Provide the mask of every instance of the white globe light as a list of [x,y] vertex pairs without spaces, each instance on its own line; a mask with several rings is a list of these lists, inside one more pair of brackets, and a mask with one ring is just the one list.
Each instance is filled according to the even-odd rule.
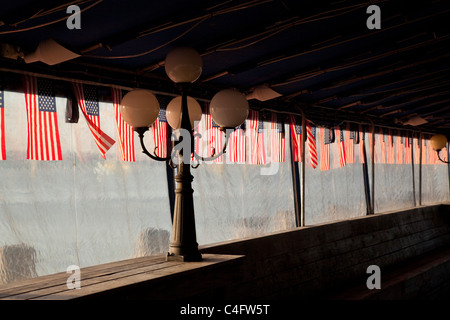
[[215,122],[220,126],[224,128],[234,128],[242,124],[248,116],[249,111],[249,107],[248,102],[245,96],[236,89],[226,89],[218,92],[212,99],[210,103],[210,109],[211,115]]
[[432,136],[430,140],[431,145],[434,150],[440,150],[446,147],[447,141],[447,139],[445,135],[441,134],[436,134]]
[[169,52],[165,60],[165,69],[166,73],[171,80],[176,83],[191,83],[196,81],[200,76],[202,72],[202,60],[199,54],[194,49],[187,47],[181,47]]
[[159,103],[155,95],[151,91],[143,89],[137,89],[127,93],[123,98],[121,104],[120,111],[123,119],[127,123],[134,128],[145,127],[149,127],[158,117],[160,108]]
[[[166,116],[168,124],[174,129],[179,129],[181,125],[181,116],[180,118],[182,107],[182,96],[177,96],[169,102],[166,111]],[[198,102],[193,98],[188,96],[187,99],[189,119],[190,119],[191,126],[192,130],[197,123],[201,120],[202,114],[202,110]]]

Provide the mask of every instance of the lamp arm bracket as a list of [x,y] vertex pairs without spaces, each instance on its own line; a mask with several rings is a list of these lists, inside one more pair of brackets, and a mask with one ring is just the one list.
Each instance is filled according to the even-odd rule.
[[160,157],[156,155],[156,151],[157,147],[156,146],[154,150],[155,154],[154,155],[149,152],[146,147],[144,141],[144,134],[148,129],[149,128],[142,129],[144,128],[137,128],[135,131],[138,133],[142,150],[143,153],[152,159],[156,161],[167,161],[171,160],[171,157]]
[[[221,151],[220,152],[216,154],[216,151],[214,147],[212,149],[212,153],[210,157],[204,157],[199,155],[194,151],[196,150],[192,150],[194,157],[199,161],[212,161],[218,158],[227,152],[226,151],[226,150],[228,143],[229,138],[231,134],[226,134],[228,133],[224,130],[220,130],[223,132],[225,132],[225,141]],[[194,139],[197,135],[198,136],[201,138],[201,134],[200,133],[196,133],[194,136]],[[199,166],[197,164],[197,166],[195,168]]]
[[450,164],[450,161],[446,161],[442,159],[441,160],[440,153],[441,150],[436,150],[438,158],[441,162],[448,164]]

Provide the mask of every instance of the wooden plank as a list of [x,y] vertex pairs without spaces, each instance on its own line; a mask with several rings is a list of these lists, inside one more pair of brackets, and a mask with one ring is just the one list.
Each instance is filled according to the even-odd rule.
[[[83,279],[87,279],[121,271],[128,270],[142,266],[161,264],[165,262],[165,255],[157,255],[155,256],[142,257],[134,259],[129,259],[82,268],[80,268]],[[44,288],[51,288],[55,286],[62,285],[66,286],[66,282],[69,275],[65,272],[61,272],[55,274],[29,279],[5,285],[0,288],[0,299],[11,295],[23,293]]]
[[[227,263],[243,258],[243,256],[218,255],[206,254],[202,262],[192,262],[186,263],[173,261],[167,262],[160,259],[139,259],[138,263],[134,264],[132,259],[130,260],[95,266],[81,269],[81,289],[77,289],[71,290],[67,288],[66,281],[69,274],[63,273],[49,277],[43,282],[40,278],[36,278],[34,283],[28,280],[22,289],[18,283],[3,292],[2,299],[17,299],[21,300],[28,299],[71,299],[94,294],[107,290],[117,289],[123,287],[128,286],[142,282],[148,282],[152,280],[159,280],[179,274],[183,274],[195,270],[200,271],[205,268],[212,269],[217,265],[227,265]],[[153,261],[153,265],[148,263]]]

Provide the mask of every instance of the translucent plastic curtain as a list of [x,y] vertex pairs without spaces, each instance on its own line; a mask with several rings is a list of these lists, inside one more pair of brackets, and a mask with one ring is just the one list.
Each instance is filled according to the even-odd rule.
[[[305,168],[305,224],[310,225],[361,216],[366,214],[366,207],[362,164],[360,162],[360,148],[359,144],[354,144],[354,162],[351,163],[347,161],[346,165],[341,167],[339,144],[339,135],[336,136],[336,141],[330,144],[330,169],[326,170],[320,170],[320,164],[321,156],[324,151],[320,148],[320,141],[319,128],[316,128],[316,143],[319,162],[317,167],[313,168],[311,164],[310,148],[305,144],[306,167]],[[344,135],[348,136],[348,131],[344,129]]]
[[[150,160],[139,152],[140,146],[136,145],[136,162],[123,162],[119,147],[112,103],[100,103],[101,129],[116,140],[116,144],[106,153],[106,161],[102,158],[82,115],[76,124],[65,123],[66,98],[57,98],[56,103],[63,161],[38,161],[26,159],[27,137],[27,126],[25,102],[23,93],[4,92],[7,160],[0,161],[0,284],[24,278],[64,271],[72,264],[82,267],[120,260],[141,255],[165,252],[168,247],[171,225],[165,164]],[[153,151],[151,133],[146,136],[146,142]]]
[[[263,165],[257,165],[249,164],[250,150],[250,144],[247,142],[247,163],[229,163],[227,152],[225,163],[203,163],[196,169],[192,171],[194,178],[193,184],[196,219],[197,238],[200,245],[241,238],[261,235],[276,231],[287,230],[295,227],[295,219],[289,145],[289,134],[285,135],[286,149],[285,162],[275,163],[271,161],[270,133],[268,129],[264,131],[267,164]],[[265,128],[270,128],[270,122],[264,122]],[[285,132],[289,132],[288,125],[285,125]]]
[[385,141],[382,145],[382,134],[376,131],[375,136],[375,213],[385,212],[389,211],[414,207],[413,179],[412,170],[412,164],[408,164],[404,163],[404,153],[402,163],[398,164],[397,157],[399,150],[399,142],[394,134],[392,149],[393,151],[394,163],[390,163],[388,153],[389,143],[392,143],[386,135]]

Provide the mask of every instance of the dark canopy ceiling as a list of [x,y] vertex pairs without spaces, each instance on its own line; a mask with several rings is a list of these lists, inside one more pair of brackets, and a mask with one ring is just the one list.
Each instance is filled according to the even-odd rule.
[[[203,72],[201,78],[194,84],[191,96],[209,99],[221,88],[235,87],[248,94],[258,85],[266,85],[282,95],[267,101],[249,100],[253,109],[270,109],[285,112],[304,113],[313,120],[328,122],[347,120],[361,120],[387,126],[414,128],[430,132],[450,133],[450,58],[450,2],[446,0],[424,1],[375,1],[365,2],[349,0],[318,1],[306,0],[217,0],[213,1],[187,0],[150,1],[146,0],[66,0],[15,0],[2,3],[0,10],[0,41],[3,52],[0,62],[2,70],[28,71],[62,77],[88,80],[131,87],[146,87],[155,91],[176,92],[164,72],[164,60],[167,53],[178,45],[194,47],[203,57]],[[40,42],[51,37],[68,48],[82,54],[79,58],[52,66],[39,62],[28,64],[5,53],[5,44],[16,45],[23,53],[33,52]],[[71,3],[81,7],[81,29],[68,29],[66,22],[70,15],[65,10]],[[369,29],[366,24],[372,14],[365,12],[370,4],[377,4],[381,10],[381,29]],[[425,124],[413,127],[407,121],[417,115],[426,120]]]

